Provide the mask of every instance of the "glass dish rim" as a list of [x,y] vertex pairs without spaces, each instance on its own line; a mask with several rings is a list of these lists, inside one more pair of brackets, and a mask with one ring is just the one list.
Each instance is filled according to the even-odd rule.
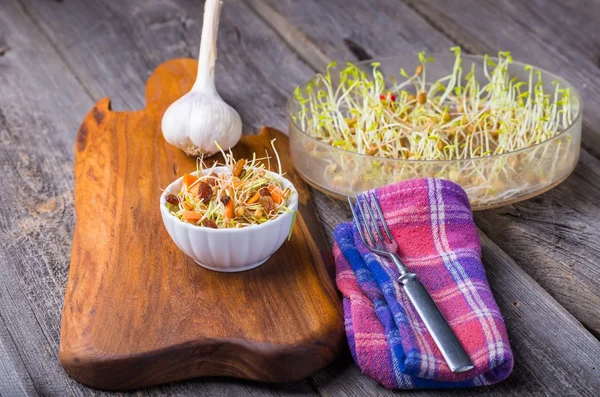
[[[560,76],[543,68],[517,61],[513,61],[512,65],[524,67],[530,65],[535,69],[540,71],[543,75],[551,77],[552,81],[557,80],[562,84],[566,84],[571,90],[573,95],[576,97],[579,104],[576,115],[569,126],[563,131],[551,138],[527,147],[504,153],[492,155],[460,159],[428,160],[420,160],[400,159],[370,155],[362,153],[351,151],[333,146],[323,142],[311,136],[294,122],[291,116],[291,107],[296,100],[293,94],[289,96],[287,103],[286,109],[289,121],[294,127],[304,135],[316,143],[326,148],[330,148],[343,154],[349,154],[363,157],[371,161],[387,161],[412,164],[427,163],[427,164],[440,163],[458,163],[490,159],[498,159],[506,156],[506,157],[532,149],[561,138],[572,130],[572,129],[579,121],[582,116],[583,110],[583,101],[578,89],[568,81]],[[407,55],[378,57],[353,63],[358,66],[370,64],[373,62],[382,62],[409,56]],[[446,57],[452,57],[454,60],[454,55],[446,53],[434,53],[429,55],[436,59]],[[484,55],[473,55],[463,54],[463,59],[471,59],[484,60]],[[305,87],[316,75],[300,84],[299,87]],[[497,61],[498,57],[490,57],[491,60]],[[416,57],[417,53],[409,55]]]

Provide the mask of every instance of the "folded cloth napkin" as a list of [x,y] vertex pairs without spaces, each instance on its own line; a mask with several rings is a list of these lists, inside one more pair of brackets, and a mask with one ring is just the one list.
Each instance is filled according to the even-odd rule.
[[335,240],[336,282],[342,293],[347,337],[353,358],[363,372],[386,387],[399,389],[467,387],[493,384],[508,377],[513,367],[513,358],[502,316],[490,290],[480,258],[482,251],[466,193],[460,186],[446,180],[427,178],[406,181],[375,190],[386,220],[398,245],[398,253],[403,262],[419,279],[431,295],[475,365],[473,370],[458,374],[452,373],[421,319],[397,281],[398,272],[390,261],[370,252],[361,241],[354,223],[345,223],[338,226],[334,233]]

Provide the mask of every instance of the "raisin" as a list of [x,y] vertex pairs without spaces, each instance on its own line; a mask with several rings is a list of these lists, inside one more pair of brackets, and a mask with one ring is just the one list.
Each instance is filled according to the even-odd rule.
[[166,197],[166,202],[173,205],[179,205],[179,200],[177,196],[173,194],[168,194]]
[[268,187],[262,187],[259,191],[260,196],[264,197],[269,196],[270,196],[270,193]]
[[276,206],[273,200],[270,196],[261,196],[260,201],[267,214],[272,212],[276,210]]
[[202,226],[215,229],[218,229],[218,227],[214,220],[210,219],[207,219],[202,222]]
[[218,177],[216,173],[212,172],[208,177],[206,183],[211,186],[215,186],[217,183],[217,182],[216,178]]
[[226,206],[231,199],[231,197],[227,195],[224,195],[223,197],[222,195],[220,199],[223,204],[224,205]]
[[242,173],[243,170],[244,172],[244,167],[246,163],[246,161],[245,159],[241,159],[237,161],[233,167],[232,171],[232,175],[236,177],[239,177]]
[[204,182],[200,182],[198,188],[198,198],[204,202],[204,203],[208,203],[210,200],[213,194],[212,188],[208,183]]

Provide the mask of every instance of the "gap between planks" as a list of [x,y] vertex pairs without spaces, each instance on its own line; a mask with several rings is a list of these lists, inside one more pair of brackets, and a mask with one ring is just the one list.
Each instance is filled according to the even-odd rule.
[[[88,88],[79,77],[71,67],[68,61],[64,58],[62,54],[48,35],[46,31],[40,27],[37,21],[33,17],[27,8],[23,3],[22,0],[16,0],[16,2],[19,6],[24,15],[26,15],[30,22],[35,25],[38,30],[43,36],[46,42],[55,54],[65,66],[68,73],[72,75],[75,80],[91,100],[94,101],[94,97]],[[0,48],[0,56],[5,54],[10,48],[7,46]],[[61,0],[55,0],[58,1],[63,1]]]
[[250,9],[271,29],[277,34],[288,47],[291,50],[299,56],[299,58],[316,71],[324,70],[331,59],[297,27],[283,16],[261,0],[243,0]]

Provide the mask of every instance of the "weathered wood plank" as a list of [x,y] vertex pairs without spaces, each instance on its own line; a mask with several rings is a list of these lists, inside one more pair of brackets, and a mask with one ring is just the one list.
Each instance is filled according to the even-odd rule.
[[597,216],[600,193],[600,167],[597,160],[586,152],[582,152],[580,162],[575,173],[563,184],[552,191],[522,203],[495,210],[478,213],[476,217],[479,226],[510,255],[534,278],[560,302],[589,328],[598,335],[600,331],[600,319],[598,315],[600,308],[600,269],[598,265],[600,257],[600,221]]
[[[122,10],[112,9],[110,4],[101,3],[97,6],[87,1],[84,8],[74,2],[50,3],[29,1],[24,4],[35,19],[41,22],[44,30],[52,39],[53,43],[67,60],[77,59],[73,49],[83,41],[86,48],[79,48],[78,62],[68,61],[71,68],[81,64],[86,65],[85,70],[77,70],[78,77],[85,76],[90,80],[88,89],[96,98],[107,94],[115,96],[122,95],[121,99],[116,98],[117,107],[137,108],[142,107],[143,90],[136,91],[135,87],[142,86],[148,72],[161,61],[169,57],[181,56],[186,53],[195,54],[200,28],[196,21],[200,21],[201,5],[180,4],[182,11],[172,3],[158,2],[135,4],[126,16],[121,15]],[[248,62],[254,61],[253,69],[276,58],[275,67],[261,74],[268,81],[282,77],[266,95],[273,95],[273,101],[267,103],[278,111],[270,110],[269,117],[278,118],[275,125],[281,127],[285,125],[283,114],[284,105],[281,99],[303,78],[302,73],[297,73],[297,60],[294,54],[288,53],[278,40],[272,39],[272,34],[260,28],[258,33],[240,30],[238,35],[233,27],[225,48],[234,49],[241,47]],[[196,395],[201,393],[205,395],[216,395],[229,392],[233,395],[247,394],[251,389],[251,393],[268,394],[276,393],[289,394],[311,392],[304,382],[299,388],[295,385],[284,385],[280,387],[242,383],[234,383],[239,388],[229,389],[231,382],[224,380],[210,380],[171,385],[152,390],[151,394]],[[335,373],[335,379],[330,378],[328,373],[323,373],[313,379],[314,383],[318,385],[322,394],[336,394],[331,391],[340,390],[349,393],[383,393],[382,389],[375,388],[365,377],[359,376],[356,367],[343,360],[343,365],[349,372]],[[256,128],[266,120],[260,97],[252,107],[245,102],[243,106],[250,106],[243,116],[249,128]],[[335,212],[344,207],[339,201],[332,205],[335,210],[330,210],[327,199],[323,199],[321,217],[328,226],[329,230],[340,220],[336,213],[343,217],[344,212]],[[255,70],[245,71],[243,66],[236,70],[241,76],[231,80],[235,82],[243,81],[246,72],[251,77],[255,74]],[[95,40],[104,41],[98,44],[88,39],[93,35],[88,29],[102,32],[107,27],[109,34],[97,35]],[[523,377],[521,391],[533,390],[534,384]],[[466,392],[456,392],[467,394],[481,394],[510,384],[506,383],[495,388]],[[130,63],[115,71],[114,66],[134,58],[135,66]],[[244,40],[247,34],[257,38],[259,45],[254,49],[255,42]],[[160,21],[153,26],[157,33],[149,33],[149,20]],[[448,40],[441,36],[432,38],[432,52],[438,40]],[[240,37],[237,47],[228,45],[232,38]],[[343,389],[326,388],[333,383],[343,384]],[[414,13],[399,7],[403,15],[414,17]],[[423,47],[411,47],[405,42],[407,52],[413,52]],[[105,49],[100,55],[94,51],[95,45]],[[440,392],[419,393],[420,395],[444,395]],[[288,63],[294,63],[293,73],[288,73]],[[64,172],[67,177],[71,176],[70,163]],[[66,12],[64,7],[78,7],[76,11]],[[247,15],[243,25],[236,28],[241,29],[247,25],[250,18]],[[240,62],[236,55],[232,55],[231,63]],[[384,48],[385,40],[373,40]],[[219,63],[223,61],[223,51],[220,46]],[[232,89],[228,95],[235,97],[238,91]],[[230,21],[237,22],[237,15],[232,14]],[[146,6],[158,10],[151,13],[146,10]],[[386,44],[395,45],[396,36]],[[360,47],[349,45],[360,54]],[[360,35],[353,41],[361,44]],[[253,83],[249,83],[248,92],[252,91]],[[196,16],[188,20],[188,12]],[[277,68],[284,69],[283,78]],[[284,60],[280,57],[282,53],[287,54]],[[62,17],[60,13],[64,13],[69,17]],[[253,60],[261,55],[263,59]],[[444,43],[441,49],[448,48]],[[423,27],[428,24],[419,22]],[[232,3],[227,3],[225,10]],[[220,43],[224,41],[221,34]]]
[[[20,356],[14,339],[10,332],[8,327],[5,322],[3,317],[0,313],[0,355],[3,359],[0,360],[0,396],[7,396],[28,395],[35,396],[39,395],[35,387],[33,380],[27,371],[27,368]],[[12,359],[7,359],[9,357]]]
[[72,141],[78,122],[69,114],[82,112],[93,103],[57,56],[41,33],[15,1],[2,1],[0,16],[0,33],[6,49],[0,59],[0,183],[0,209],[0,306],[2,314],[3,342],[9,334],[14,345],[0,358],[6,367],[12,367],[23,380],[22,385],[29,392],[44,395],[73,394],[73,383],[58,364],[57,354],[60,312],[66,278],[67,262],[73,219],[71,187],[72,183],[71,165]]
[[[600,223],[595,215],[600,211],[599,190],[595,187],[600,186],[600,161],[582,150],[580,163],[573,175],[557,188],[535,199],[500,209],[478,213],[476,218],[481,228],[564,306],[596,334],[600,334],[600,244]],[[597,27],[600,22],[600,2],[576,1],[565,3],[519,2],[513,1],[495,2],[455,1],[443,2],[431,0],[417,2],[409,0],[413,7],[426,15],[433,24],[469,51],[481,53],[508,49],[518,59],[543,67],[564,76],[580,89],[584,100],[584,145],[597,155],[600,133],[600,113],[592,110],[600,105],[600,69],[596,63],[597,54],[591,51],[598,40]]]
[[396,0],[380,0],[376,2],[354,1],[355,2],[307,0],[300,2],[289,0],[246,0],[247,4],[270,25],[312,66],[317,70],[323,70],[330,60],[359,60],[368,59],[378,55],[385,56],[396,54],[413,54],[423,50],[430,52],[444,52],[453,44],[447,37],[431,28],[416,12],[406,5]]
[[[203,2],[167,1],[155,1],[149,2],[138,0],[121,3],[108,1],[90,2],[41,2],[33,0],[22,1],[53,42],[77,76],[85,85],[95,99],[110,95],[114,110],[144,108],[143,96],[146,78],[153,69],[167,59],[189,56],[195,58],[198,52],[203,8]],[[241,2],[227,2],[223,8],[219,30],[216,72],[216,86],[224,100],[238,110],[243,120],[245,133],[257,132],[265,123],[286,130],[285,106],[288,94],[303,77],[312,75],[311,69],[283,45],[277,36]]]
[[[599,251],[581,242],[591,242],[592,247],[597,247],[598,222],[587,214],[600,212],[600,202],[591,199],[595,191],[588,191],[586,196],[574,193],[582,191],[579,187],[585,180],[587,190],[593,190],[593,186],[600,186],[600,162],[584,152],[585,167],[579,166],[572,177],[560,186],[536,199],[498,210],[477,213],[476,218],[482,228],[564,306],[588,327],[596,332],[600,332],[600,319],[597,309],[600,305],[600,268],[596,265],[600,260]],[[382,1],[376,8],[363,2],[359,5],[330,1],[325,4],[316,1],[299,3],[291,1],[260,0],[249,2],[255,11],[268,21],[281,19],[294,22],[293,29],[300,31],[305,38],[302,43],[310,43],[314,46],[341,59],[354,59],[358,58],[345,44],[349,37],[353,38],[354,48],[359,47],[364,53],[384,55],[414,53],[424,48],[433,51],[445,51],[454,44],[455,33],[445,35],[425,22],[415,10],[400,2]],[[509,214],[521,212],[527,214],[538,213],[542,222],[530,222],[521,217],[521,223],[527,222],[528,235],[520,232],[519,220]],[[283,38],[289,33],[288,25],[280,23],[273,25]],[[457,19],[462,13],[462,3],[456,2],[452,7]],[[473,20],[479,17],[477,10],[481,8],[472,4]],[[387,31],[395,40],[382,40],[372,39],[385,36]],[[495,52],[498,48],[476,48],[481,52]],[[574,222],[578,223],[576,228],[560,226]],[[555,249],[554,243],[561,241],[562,249]],[[508,49],[519,51],[518,42]],[[450,7],[437,2],[433,2],[442,9]],[[539,204],[559,202],[563,206]],[[532,244],[531,236],[537,236],[538,242]],[[492,17],[482,13],[493,25]],[[459,44],[474,36],[476,32],[472,33]],[[495,37],[493,31],[483,33]],[[296,50],[305,51],[306,44]],[[312,56],[312,52],[304,52],[306,57]],[[399,34],[399,29],[404,29],[406,33]],[[512,26],[506,21],[503,27]],[[336,21],[341,21],[342,26],[338,26]]]
[[[409,42],[404,42],[395,35],[396,40],[369,43],[368,38],[380,33],[372,30],[393,31],[400,25],[411,31],[417,30],[412,24],[422,24],[422,19],[412,10],[398,6],[398,13],[394,14],[381,5],[384,15],[394,15],[387,18],[379,15],[376,23],[366,17],[369,13],[355,9],[355,5],[332,0],[326,6],[321,3],[265,0],[248,2],[266,21],[278,21],[272,25],[282,37],[291,37],[304,44],[294,49],[303,53],[302,58],[312,58],[315,63],[323,62],[312,55],[318,52],[308,46],[314,46],[327,55],[330,51],[341,59],[355,59],[359,57],[343,44],[346,37],[358,37],[367,39],[353,42],[366,53],[385,53],[390,54],[412,52],[427,46],[447,48],[453,44],[448,38],[430,27],[429,32],[409,37]],[[556,387],[567,391],[564,379],[571,373],[568,365],[563,369],[564,373],[547,376],[543,371],[536,373],[541,367],[535,360],[527,361],[542,346],[520,346],[523,330],[535,336],[539,321],[537,315],[563,317],[562,307],[544,293],[534,299],[545,302],[545,307],[554,309],[555,314],[528,309],[528,318],[514,317],[515,326],[507,314],[508,326],[512,333],[516,332],[518,349],[523,358],[518,358],[514,377],[493,389],[504,393],[509,390],[536,395],[544,385],[527,381],[532,377],[546,379],[562,378],[564,382]],[[502,277],[501,270],[507,262],[513,267],[512,276],[516,278],[511,283],[516,285],[515,289],[504,290],[499,302],[504,312],[514,312],[513,303],[503,298],[512,294],[528,299],[528,291],[519,291],[530,279],[505,255],[500,255],[498,248],[488,238],[482,238],[485,253],[496,252],[494,256],[487,255],[486,266]],[[317,376],[316,380],[324,378],[324,387],[333,394],[370,390],[372,385],[364,384],[364,378],[356,378],[356,369],[342,361]],[[322,207],[321,214],[326,225],[334,225],[343,219],[338,216],[344,212],[344,204],[328,199],[321,199],[318,204]],[[491,284],[501,283],[503,289],[509,286],[505,279],[489,277]],[[590,267],[581,270],[582,275],[595,275],[596,270]],[[519,255],[524,265],[529,264],[529,258],[524,255]],[[580,301],[597,298],[595,294],[582,297]],[[588,367],[588,376],[594,376],[596,368]],[[587,278],[585,282],[592,286],[597,285],[595,280]],[[567,316],[571,328],[578,323]],[[343,28],[336,26],[336,20],[344,21]],[[568,187],[563,184],[562,189],[577,191],[573,186]],[[553,326],[553,319],[544,319],[548,326]],[[589,342],[590,334],[583,331],[584,338]],[[593,314],[596,310],[590,304],[588,313]],[[349,26],[356,27],[357,32],[348,32]],[[293,21],[291,28],[281,21]],[[348,379],[361,379],[353,383],[348,383]],[[576,288],[581,292],[581,285],[571,284]],[[544,279],[544,274],[535,274],[539,278]],[[537,285],[534,290],[544,292]],[[526,343],[535,342],[526,337]],[[545,389],[552,393],[553,386]],[[318,26],[328,26],[320,31]],[[528,348],[533,353],[524,353]],[[581,385],[581,390],[585,390],[586,385]],[[584,154],[584,158],[594,159]],[[288,38],[289,43],[295,42]]]
[[[219,397],[243,396],[262,397],[279,396],[283,397],[290,396],[316,396],[315,390],[308,381],[279,384],[258,383],[256,382],[237,380],[234,381],[228,378],[206,378],[174,383],[143,390],[149,396],[170,396]],[[130,393],[118,393],[119,396],[135,396],[134,392]],[[116,396],[117,394],[111,393],[110,396]]]
[[495,297],[508,325],[508,331],[516,362],[515,372],[519,373],[522,382],[519,386],[528,387],[533,384],[535,393],[542,391],[547,394],[566,395],[586,395],[593,396],[600,388],[600,373],[599,360],[600,342],[592,335],[572,316],[503,251],[484,234],[480,233],[483,249],[483,261],[486,265],[487,275]]
[[[20,379],[22,383],[1,384],[0,393],[8,395],[30,394],[51,395],[105,395],[81,385],[68,378],[58,363],[57,355],[60,315],[68,266],[73,225],[72,166],[73,146],[77,129],[83,117],[94,103],[88,92],[101,96],[115,92],[121,95],[121,104],[143,107],[144,89],[137,90],[136,82],[145,80],[145,70],[155,67],[153,63],[136,69],[118,62],[127,53],[142,54],[147,52],[131,47],[120,52],[98,53],[88,49],[81,59],[88,57],[83,65],[96,75],[96,86],[83,87],[69,70],[70,65],[65,63],[37,26],[30,18],[37,18],[31,10],[41,8],[41,2],[26,4],[24,9],[17,1],[9,0],[0,6],[0,32],[2,53],[0,61],[0,184],[10,188],[0,190],[0,280],[0,308],[4,327],[0,337],[2,367],[0,379]],[[242,395],[315,394],[307,381],[282,385],[255,385],[251,383],[207,379],[188,384],[175,384],[136,393],[142,395]],[[132,24],[126,17],[120,21],[109,13],[103,21],[82,9],[64,21],[65,25],[79,26],[87,32],[87,36],[75,31],[61,43],[68,46],[83,40],[88,43],[107,26],[113,44],[123,41],[118,34],[110,34]],[[270,33],[278,46],[280,41],[252,13],[246,12],[259,28]],[[47,5],[57,7],[53,14],[60,15],[63,3],[55,2]],[[8,393],[18,386],[23,393]],[[105,83],[111,90],[100,90]],[[269,90],[264,96],[273,96],[274,92]],[[157,36],[165,35],[164,29]],[[69,4],[79,6],[78,1]]]

